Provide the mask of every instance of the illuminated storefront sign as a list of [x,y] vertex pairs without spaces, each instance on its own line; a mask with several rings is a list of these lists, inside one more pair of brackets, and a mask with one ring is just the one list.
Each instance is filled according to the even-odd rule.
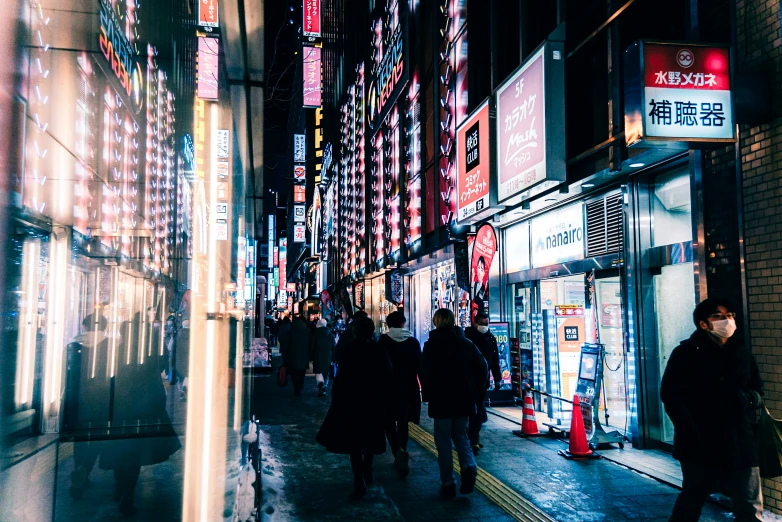
[[303,106],[311,108],[320,107],[322,102],[321,89],[321,48],[317,47],[303,46]]
[[306,167],[303,165],[294,165],[293,178],[295,183],[306,183]]
[[302,134],[294,134],[294,162],[306,162],[306,135]]
[[303,32],[304,36],[313,37],[321,37],[321,22],[320,18],[321,2],[320,0],[303,0]]
[[565,181],[565,144],[562,138],[564,133],[564,52],[562,44],[557,42],[546,42],[513,74],[497,90],[497,148],[498,202],[511,204],[520,201],[525,191],[547,181],[555,183]]
[[280,289],[280,293],[278,302],[278,306],[285,307],[287,304],[287,295],[284,289],[286,288],[287,282],[287,277],[286,273],[287,269],[287,238],[280,238],[279,243],[279,276],[277,280]]
[[306,212],[304,204],[297,204],[293,206],[293,217],[294,223],[304,223],[306,218]]
[[487,100],[472,113],[457,129],[457,172],[456,193],[458,197],[457,208],[457,219],[460,223],[467,224],[478,221],[487,215],[490,208],[490,191],[492,156],[489,101]]
[[372,44],[376,58],[370,73],[370,82],[367,96],[368,100],[368,121],[372,130],[376,130],[380,122],[385,117],[403,89],[408,79],[408,70],[405,62],[407,50],[406,32],[404,26],[407,7],[405,0],[399,0],[390,11],[387,7],[382,7],[379,14],[376,14],[373,25],[373,40]]
[[303,224],[294,224],[293,229],[293,243],[306,243],[306,226]]
[[530,221],[530,236],[532,247],[532,268],[538,268],[571,261],[584,259],[584,238],[583,203],[578,203],[553,212],[547,213]]
[[304,185],[294,185],[293,199],[294,203],[306,203],[306,189]]
[[198,41],[197,96],[202,99],[213,100],[218,100],[218,75],[219,67],[218,63],[219,51],[219,42],[217,38],[199,36]]
[[[135,61],[136,52],[124,32],[124,28],[116,18],[111,3],[106,0],[100,0],[100,28],[99,43],[102,54],[111,66],[113,72],[119,80],[124,93],[133,100],[139,110],[141,106],[142,98],[143,76],[140,65]],[[132,31],[135,31],[135,18]]]
[[318,107],[315,111],[315,123],[313,131],[314,133],[314,140],[313,140],[315,155],[315,177],[314,181],[316,185],[321,183],[321,173],[323,165],[323,111],[322,107]]
[[687,148],[686,142],[729,142],[735,139],[730,73],[730,52],[728,47],[708,47],[700,45],[636,42],[625,53],[628,66],[625,72],[625,133],[627,146],[652,147],[656,146],[669,147],[677,142],[681,143],[680,148]]
[[489,274],[498,246],[496,232],[491,224],[484,224],[479,229],[472,243],[471,262],[471,296],[472,300],[471,313],[471,318],[475,319],[476,313],[489,313]]
[[199,25],[206,27],[219,27],[218,10],[218,0],[199,0]]

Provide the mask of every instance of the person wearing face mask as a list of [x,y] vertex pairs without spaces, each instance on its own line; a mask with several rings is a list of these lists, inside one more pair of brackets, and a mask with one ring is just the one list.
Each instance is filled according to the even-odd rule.
[[[474,343],[484,357],[493,378],[495,391],[500,390],[501,375],[498,346],[496,339],[489,329],[489,316],[482,312],[475,315],[474,326],[465,329],[465,337]],[[470,416],[468,434],[473,451],[477,453],[483,446],[480,442],[479,437],[482,424],[488,421],[485,405],[486,391],[490,385],[487,373],[486,385],[477,391],[476,402],[476,413]]]
[[735,334],[736,328],[735,317],[730,302],[710,297],[699,304],[692,315],[697,330],[671,353],[662,380],[660,394],[666,411],[674,426],[674,457],[680,461],[683,477],[682,490],[677,499],[670,520],[674,522],[697,521],[705,502],[711,493],[724,490],[731,498],[736,521],[762,521],[763,504],[754,431],[757,408],[761,407],[763,390],[757,363]]

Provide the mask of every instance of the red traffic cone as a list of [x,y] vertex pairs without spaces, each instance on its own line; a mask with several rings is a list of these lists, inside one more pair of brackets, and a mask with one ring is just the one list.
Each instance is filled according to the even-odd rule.
[[574,458],[600,458],[597,454],[590,449],[587,440],[582,415],[579,397],[575,394],[573,402],[573,407],[569,437],[569,446],[567,451],[559,450],[559,454],[569,459]]
[[513,433],[518,436],[525,437],[542,436],[543,434],[539,431],[536,419],[535,414],[531,389],[528,388],[524,398],[523,409],[523,414],[521,426],[521,430],[514,430]]

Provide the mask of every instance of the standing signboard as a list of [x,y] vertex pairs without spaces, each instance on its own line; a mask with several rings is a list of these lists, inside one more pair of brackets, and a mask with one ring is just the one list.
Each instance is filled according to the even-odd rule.
[[[489,324],[489,329],[496,339],[497,343],[499,358],[499,364],[501,377],[500,390],[509,390],[512,388],[511,375],[511,364],[510,329],[508,322],[495,322]],[[495,384],[493,376],[490,371],[490,388],[493,388]]]
[[728,47],[716,47],[689,43],[685,44],[637,41],[625,51],[625,134],[627,147],[657,147],[679,149],[687,149],[690,143],[722,143],[735,141],[735,130],[730,72],[730,51]]
[[564,94],[564,45],[560,42],[545,42],[496,90],[497,118],[496,122],[497,136],[496,150],[497,166],[497,202],[511,205],[530,198],[530,189],[546,190],[566,180]]

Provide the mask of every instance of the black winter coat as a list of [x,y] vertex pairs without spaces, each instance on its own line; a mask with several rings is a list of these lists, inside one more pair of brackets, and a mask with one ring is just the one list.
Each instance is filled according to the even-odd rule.
[[325,327],[321,327],[315,329],[311,339],[311,352],[310,357],[313,362],[313,373],[318,374],[328,374],[329,372],[332,360],[332,354],[335,344],[334,338],[330,331]]
[[340,454],[360,453],[383,454],[386,449],[385,431],[389,408],[389,391],[392,370],[389,359],[376,342],[369,340],[355,340],[347,346],[332,388],[332,402],[315,440],[330,452]]
[[392,407],[398,412],[408,409],[408,420],[416,424],[420,423],[421,398],[418,374],[421,366],[421,347],[417,339],[410,337],[400,342],[385,334],[380,337],[379,344],[388,356],[392,366],[392,383],[391,387],[392,395],[391,401]]
[[[502,376],[499,364],[499,356],[498,345],[495,337],[490,331],[485,334],[481,334],[476,328],[471,326],[465,329],[465,337],[474,343],[484,357],[487,363],[490,372],[493,377],[495,384],[501,384]],[[487,374],[486,388],[488,389],[490,383]]]
[[420,374],[424,401],[429,403],[428,413],[430,418],[454,418],[465,417],[476,414],[476,398],[483,392],[487,376],[487,365],[485,359],[475,345],[465,337],[460,327],[443,327],[432,331],[423,349],[421,373]]
[[672,352],[663,376],[660,393],[665,409],[674,425],[674,457],[681,461],[692,461],[727,470],[741,469],[758,466],[754,432],[755,416],[759,397],[762,393],[762,384],[755,360],[739,341],[733,338],[724,346],[718,346],[705,332],[698,330]]

